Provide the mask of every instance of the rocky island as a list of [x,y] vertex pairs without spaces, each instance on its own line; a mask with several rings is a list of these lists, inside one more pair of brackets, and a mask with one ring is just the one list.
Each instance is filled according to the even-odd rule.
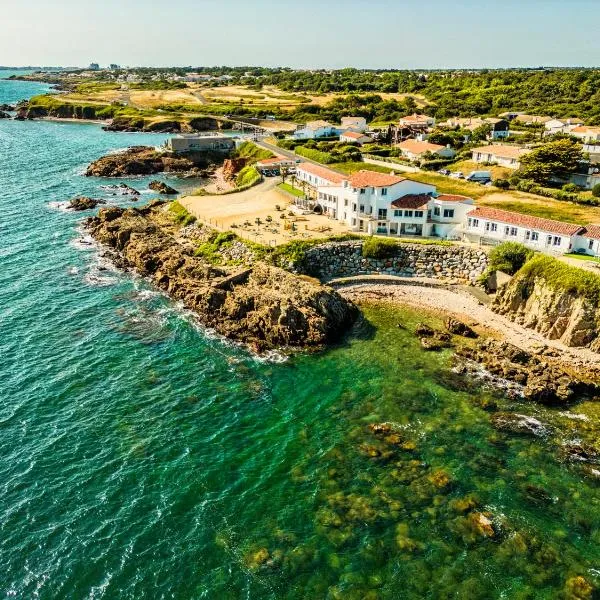
[[201,227],[183,227],[165,201],[154,201],[146,207],[125,209],[114,207],[100,209],[99,216],[90,218],[85,225],[95,239],[108,248],[108,255],[118,267],[131,269],[151,279],[153,283],[196,313],[204,325],[231,339],[245,344],[259,352],[280,348],[320,348],[338,339],[346,332],[358,315],[356,307],[333,290],[309,278],[295,275],[275,266],[258,261],[249,266],[220,267],[197,254]]

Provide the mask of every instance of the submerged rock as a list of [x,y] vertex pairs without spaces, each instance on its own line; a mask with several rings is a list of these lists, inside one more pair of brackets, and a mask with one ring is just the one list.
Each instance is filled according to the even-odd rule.
[[9,114],[1,110],[0,111],[0,119],[10,119],[11,117]]
[[178,194],[179,192],[172,187],[161,181],[153,180],[155,181],[150,182],[148,187],[152,190],[157,192],[161,194],[170,195]]
[[358,314],[357,308],[330,288],[297,276],[273,266],[258,262],[248,268],[218,268],[194,254],[194,246],[174,237],[180,228],[165,208],[169,205],[158,200],[141,209],[109,207],[100,211],[98,216],[88,220],[86,226],[94,238],[111,249],[111,257],[118,266],[133,269],[140,274],[148,277],[157,285],[197,314],[205,325],[227,337],[247,344],[259,352],[282,347],[318,348],[336,340],[348,330]]
[[497,429],[514,433],[525,434],[537,436],[543,436],[547,435],[549,431],[546,425],[537,419],[526,415],[514,413],[499,412],[492,415],[491,418],[492,425]]

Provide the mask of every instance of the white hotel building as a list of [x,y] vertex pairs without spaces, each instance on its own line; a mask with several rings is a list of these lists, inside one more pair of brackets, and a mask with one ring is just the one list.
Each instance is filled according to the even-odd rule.
[[416,236],[454,238],[460,237],[457,230],[464,223],[466,214],[472,207],[474,201],[463,196],[442,195],[435,198],[436,186],[411,180],[398,175],[362,170],[350,175],[344,175],[311,163],[301,163],[297,168],[297,178],[313,187],[316,204],[320,205],[324,213],[347,224],[349,228],[355,231],[401,236],[412,235]]

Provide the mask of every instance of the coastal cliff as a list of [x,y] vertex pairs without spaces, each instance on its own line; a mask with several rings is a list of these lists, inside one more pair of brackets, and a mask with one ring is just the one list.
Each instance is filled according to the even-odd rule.
[[88,220],[85,225],[95,239],[109,248],[109,255],[118,267],[130,268],[152,280],[154,284],[195,312],[206,326],[229,338],[246,344],[260,352],[283,347],[296,348],[319,348],[339,338],[354,321],[358,313],[356,307],[333,290],[307,278],[294,275],[274,266],[259,262],[246,267],[217,267],[196,254],[197,244],[193,231],[197,226],[181,227],[166,203],[156,201],[141,209],[104,208],[100,210],[99,215]]
[[532,329],[553,340],[559,340],[567,346],[578,347],[588,347],[594,351],[600,351],[600,339],[598,335],[600,327],[600,276],[584,270],[566,265],[555,259],[545,256],[538,256],[529,261],[508,283],[499,289],[492,307],[495,311],[510,318],[521,325]]

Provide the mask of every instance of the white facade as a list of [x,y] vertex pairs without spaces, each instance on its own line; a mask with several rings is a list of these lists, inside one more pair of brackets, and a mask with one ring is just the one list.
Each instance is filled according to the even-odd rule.
[[359,133],[364,133],[367,129],[367,123],[365,117],[341,117],[341,129],[345,131],[347,130],[352,131]]
[[402,155],[410,160],[417,160],[422,158],[425,154],[430,153],[441,158],[452,158],[456,155],[456,151],[449,146],[445,146],[434,144],[424,141],[412,139],[409,139],[396,145],[396,146],[402,153]]
[[484,163],[495,164],[512,169],[518,169],[520,166],[520,157],[529,152],[525,149],[511,146],[491,145],[472,149],[472,161],[479,163]]
[[354,131],[345,131],[340,134],[340,142],[352,143],[356,143],[360,145],[373,142],[372,138]]
[[589,144],[600,141],[600,127],[577,126],[570,130],[568,134],[578,138]]
[[519,242],[532,249],[547,253],[558,254],[563,254],[571,251],[576,247],[578,235],[585,229],[580,226],[499,210],[483,208],[477,208],[467,214],[467,218],[464,230],[465,236],[472,241],[495,241],[499,243],[509,241]]
[[308,123],[303,127],[296,130],[292,136],[296,139],[312,139],[335,136],[339,134],[339,128],[331,124],[324,121],[314,121]]

